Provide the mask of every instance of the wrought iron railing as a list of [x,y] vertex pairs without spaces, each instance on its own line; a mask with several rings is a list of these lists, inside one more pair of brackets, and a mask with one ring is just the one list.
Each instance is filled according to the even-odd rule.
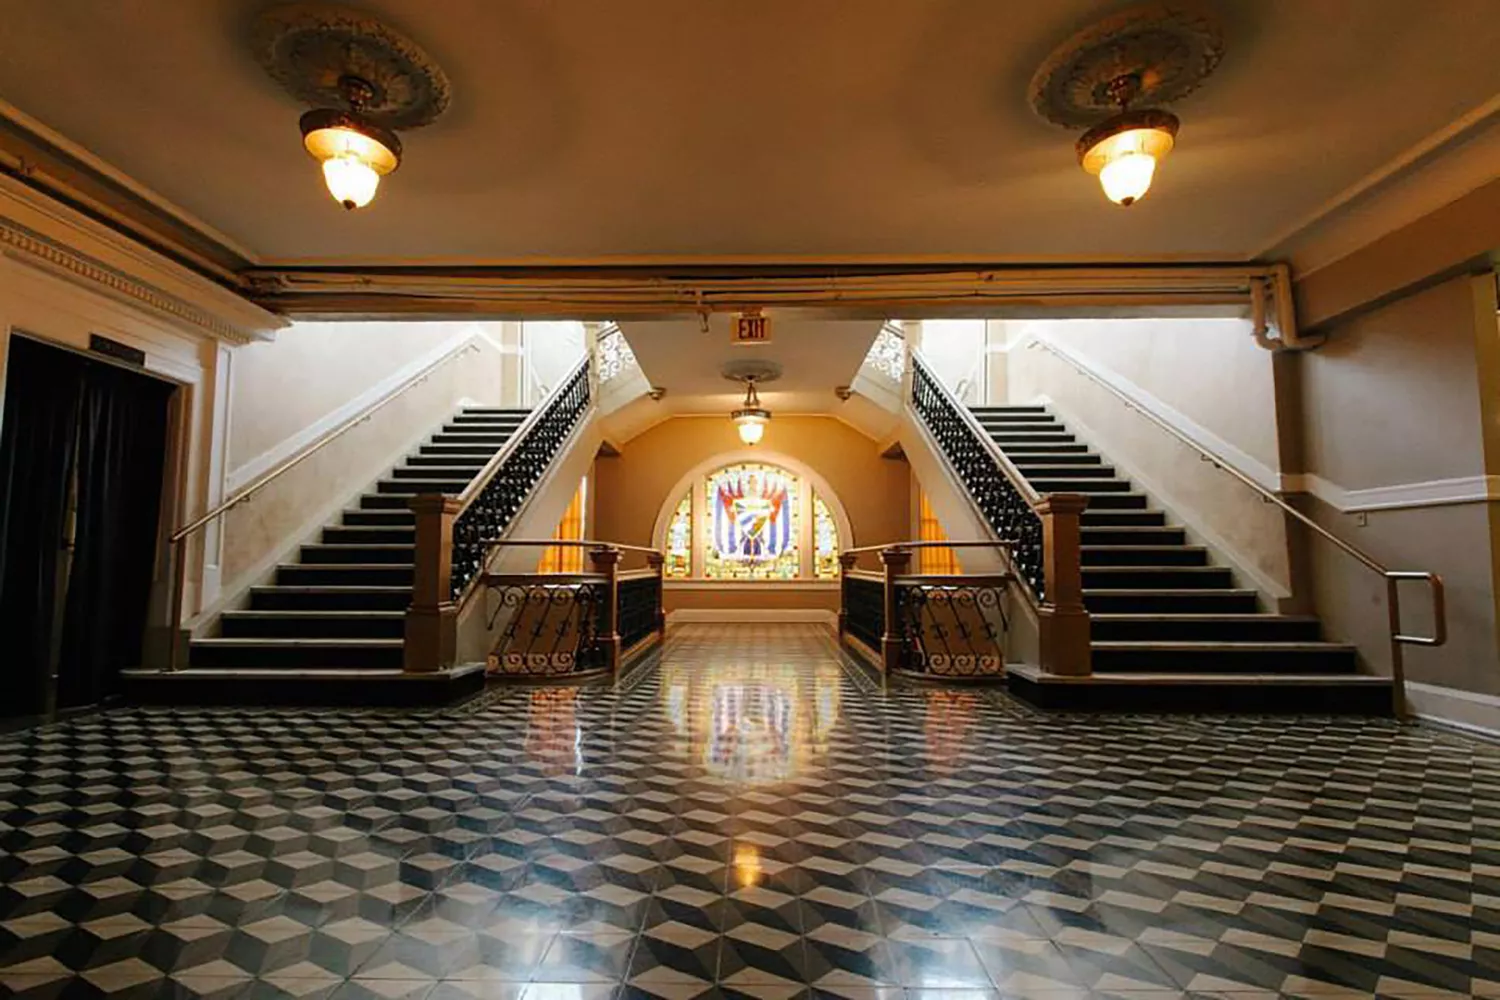
[[587,409],[591,398],[589,359],[585,358],[569,375],[461,495],[459,512],[453,520],[452,535],[451,597],[457,598],[482,570],[489,545],[503,534]]
[[982,677],[1003,674],[1003,640],[1009,625],[1003,599],[1006,588],[1015,582],[1010,575],[993,576],[942,576],[898,578],[896,582],[897,634],[900,645],[899,669],[914,673],[951,677]]
[[907,352],[904,337],[900,329],[888,324],[882,328],[872,343],[863,362],[893,381],[898,383],[902,381],[905,373]]
[[565,580],[550,574],[485,576],[487,628],[498,633],[488,664],[491,673],[528,676],[556,676],[608,668],[609,651],[602,630],[609,586],[605,575],[569,575]]
[[1014,567],[1039,602],[1046,599],[1042,520],[1034,506],[1041,498],[1001,453],[970,412],[960,404],[916,354],[912,356],[912,403],[914,409],[993,531],[1009,542]]
[[599,334],[596,344],[598,375],[598,381],[601,386],[606,384],[638,365],[632,350],[619,325],[612,324]]
[[842,602],[841,623],[845,632],[858,640],[871,650],[878,653],[885,630],[884,603],[884,580],[878,576],[864,576],[846,570],[841,580]]

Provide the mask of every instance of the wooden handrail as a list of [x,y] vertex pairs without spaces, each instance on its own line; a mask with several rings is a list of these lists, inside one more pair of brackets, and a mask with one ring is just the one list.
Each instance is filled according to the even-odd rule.
[[[1277,492],[1267,488],[1224,458],[1181,431],[1100,375],[1084,362],[1064,349],[1041,338],[1034,338],[1028,348],[1046,350],[1120,400],[1126,408],[1137,413],[1198,454],[1216,468],[1238,481],[1356,561],[1385,579],[1389,604],[1389,635],[1391,644],[1395,710],[1397,717],[1405,716],[1405,683],[1402,645],[1441,646],[1447,641],[1445,589],[1440,575],[1427,571],[1392,571],[1362,550],[1335,535],[1312,518],[1292,506]],[[1434,620],[1434,635],[1426,637],[1402,634],[1398,584],[1400,580],[1422,580],[1428,583]]]
[[222,516],[231,509],[251,499],[254,495],[352,429],[368,421],[374,414],[413,387],[426,381],[437,368],[464,355],[481,349],[474,339],[470,338],[427,365],[363,409],[271,469],[204,514],[174,530],[168,537],[168,544],[173,550],[173,568],[168,602],[169,614],[168,671],[176,670],[179,657],[179,632],[181,628],[187,564],[185,540]]
[[483,544],[493,547],[567,547],[593,549],[597,548],[612,549],[624,552],[635,552],[665,556],[661,550],[653,547],[614,542],[585,539],[519,539],[501,538],[484,540]]

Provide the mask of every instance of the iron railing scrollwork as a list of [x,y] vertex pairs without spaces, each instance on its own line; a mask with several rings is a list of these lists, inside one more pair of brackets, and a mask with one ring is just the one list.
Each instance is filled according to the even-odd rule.
[[601,386],[609,382],[638,365],[632,350],[619,325],[612,325],[600,334],[596,342],[596,351],[598,371],[598,381]]
[[1045,585],[1042,520],[1030,501],[1010,478],[991,452],[992,443],[981,439],[980,432],[922,362],[913,355],[912,382],[912,405],[992,529],[1002,538],[1009,540],[1011,556],[1017,571],[1029,586],[1038,601],[1045,600]]
[[845,573],[842,578],[842,607],[844,611],[844,630],[876,653],[880,650],[885,627],[884,602],[884,584],[881,579],[857,576]]
[[487,626],[499,634],[489,665],[491,672],[512,675],[551,676],[603,669],[609,665],[600,625],[609,590],[604,577],[572,578],[564,582],[553,582],[544,577],[487,577]]
[[455,517],[453,525],[451,588],[455,599],[482,570],[489,545],[503,534],[587,409],[591,396],[589,364],[583,362],[547,401],[542,413],[530,427],[523,430],[524,437],[511,448],[477,496]]
[[997,578],[956,578],[952,581],[896,582],[897,634],[900,645],[900,670],[947,677],[971,677],[994,676],[1003,673],[1003,636],[1008,627],[1003,598],[1010,577]]
[[621,578],[618,583],[618,594],[616,628],[621,638],[622,648],[628,650],[657,630],[659,626],[658,619],[662,593],[660,576],[654,573],[649,575]]

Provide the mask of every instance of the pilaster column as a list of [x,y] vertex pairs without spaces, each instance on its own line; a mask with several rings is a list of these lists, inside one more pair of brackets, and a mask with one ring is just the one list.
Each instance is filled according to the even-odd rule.
[[1040,656],[1042,668],[1049,673],[1072,676],[1088,676],[1091,672],[1091,639],[1090,618],[1083,601],[1080,516],[1089,501],[1083,494],[1055,493],[1043,496],[1034,508],[1042,520],[1045,599],[1040,610]]
[[456,656],[457,624],[457,607],[451,596],[453,522],[460,510],[458,498],[437,494],[423,494],[412,498],[408,505],[416,518],[413,595],[405,620],[404,671],[409,672],[431,672],[445,669],[453,664]]

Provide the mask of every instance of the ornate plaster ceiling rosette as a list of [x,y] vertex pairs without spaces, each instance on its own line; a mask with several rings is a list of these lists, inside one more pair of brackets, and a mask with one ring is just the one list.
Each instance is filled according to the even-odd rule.
[[372,92],[362,109],[364,115],[388,129],[408,129],[432,123],[447,109],[452,92],[446,75],[419,45],[392,27],[363,12],[344,7],[318,3],[291,3],[274,6],[257,15],[251,31],[252,51],[263,68],[296,99],[315,108],[341,108],[345,102],[344,77],[354,77],[369,84]]
[[1207,10],[1187,4],[1156,2],[1128,8],[1075,34],[1052,52],[1033,76],[1029,89],[1030,103],[1038,115],[1062,127],[1089,127],[1121,110],[1112,93],[1112,84],[1123,77],[1137,77],[1140,85],[1132,99],[1132,106],[1149,107],[1177,101],[1193,91],[1214,71],[1224,52],[1221,25]]

